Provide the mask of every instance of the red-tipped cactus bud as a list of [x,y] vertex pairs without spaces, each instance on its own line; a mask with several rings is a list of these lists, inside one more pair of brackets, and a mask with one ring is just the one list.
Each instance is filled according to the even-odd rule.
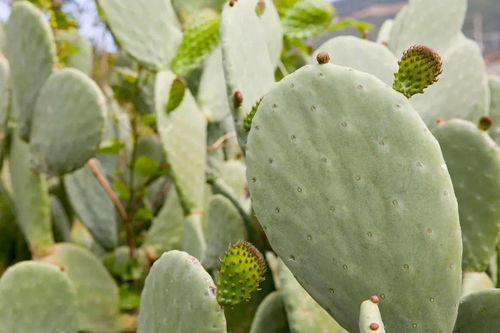
[[252,293],[258,290],[259,284],[263,281],[266,268],[265,261],[262,255],[254,246],[247,242],[238,242],[226,251],[224,258],[222,260],[218,278],[217,291],[217,300],[220,305],[225,306],[230,306],[238,304],[243,301],[250,299]]
[[375,304],[379,304],[380,302],[380,300],[378,296],[375,295],[370,297],[371,302]]
[[493,120],[492,117],[488,116],[482,116],[479,121],[478,128],[483,131],[487,131],[491,128],[493,124]]
[[380,325],[377,323],[371,323],[370,326],[369,326],[372,331],[375,331],[379,329]]
[[255,10],[256,13],[259,17],[263,15],[265,11],[266,7],[266,4],[264,0],[259,0],[257,3]]
[[243,96],[241,92],[239,91],[235,91],[233,95],[233,105],[235,109],[237,109],[242,106],[243,100]]
[[423,93],[426,88],[436,82],[437,82],[439,76],[442,72],[442,62],[440,56],[433,50],[425,46],[414,46],[404,52],[403,56],[399,62],[399,71],[395,75],[395,80],[393,85],[394,89],[398,91],[409,98],[416,94]]
[[326,52],[320,52],[316,57],[318,64],[322,65],[330,62],[330,57],[328,53]]

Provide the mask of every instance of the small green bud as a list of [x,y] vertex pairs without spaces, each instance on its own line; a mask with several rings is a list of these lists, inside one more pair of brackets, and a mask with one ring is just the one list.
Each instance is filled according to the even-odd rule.
[[245,118],[243,123],[244,127],[244,129],[248,132],[250,131],[253,119],[255,115],[262,100],[262,98],[260,98],[252,108]]
[[218,303],[223,306],[229,306],[238,304],[243,301],[250,299],[252,293],[256,291],[260,283],[264,278],[266,267],[264,259],[262,255],[252,244],[243,241],[237,243],[228,249],[222,261],[218,277],[217,296]]
[[169,113],[173,111],[182,103],[187,85],[186,81],[181,77],[177,77],[172,83],[169,94],[169,97],[168,102],[166,106],[166,112]]
[[266,4],[264,0],[259,0],[257,3],[255,10],[257,16],[261,17],[264,13],[266,8]]
[[404,52],[403,56],[399,62],[399,71],[395,75],[395,80],[393,86],[394,89],[409,98],[416,94],[423,93],[427,87],[438,81],[438,77],[442,72],[442,62],[440,56],[433,50],[425,46],[414,46]]

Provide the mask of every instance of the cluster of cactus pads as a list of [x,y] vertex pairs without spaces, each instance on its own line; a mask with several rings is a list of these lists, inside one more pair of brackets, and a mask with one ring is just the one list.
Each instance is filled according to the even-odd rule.
[[[375,42],[368,41],[370,25],[350,18],[338,19],[330,2],[320,0],[96,0],[99,14],[117,45],[117,53],[92,52],[92,45],[79,33],[71,16],[63,11],[59,2],[46,0],[14,1],[8,22],[0,30],[0,333],[102,333],[125,332],[154,333],[358,333],[379,332],[493,333],[500,331],[500,116],[500,77],[488,77],[479,46],[461,33],[468,0],[410,0],[395,18],[384,23]],[[315,48],[317,37],[347,27],[358,29],[362,36],[337,36]]]

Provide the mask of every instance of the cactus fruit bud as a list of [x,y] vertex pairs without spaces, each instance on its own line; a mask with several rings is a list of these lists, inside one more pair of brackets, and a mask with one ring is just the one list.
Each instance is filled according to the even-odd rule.
[[232,7],[234,6],[237,1],[238,0],[229,0],[229,6]]
[[257,4],[255,9],[257,16],[261,17],[264,13],[266,8],[266,4],[264,0],[259,0]]
[[242,106],[243,100],[243,96],[241,92],[239,91],[235,91],[233,95],[233,105],[235,109],[237,109]]
[[374,295],[376,296],[371,296],[370,298],[371,302],[375,304],[379,304],[380,300],[378,296]]
[[166,110],[167,114],[175,110],[182,102],[184,98],[186,88],[187,84],[183,77],[177,77],[172,83],[170,89],[168,102],[166,106]]
[[394,89],[409,98],[416,94],[423,93],[424,89],[438,81],[438,77],[442,72],[442,64],[441,57],[433,50],[425,46],[413,46],[404,52],[403,56],[399,62],[399,71],[395,75],[395,80],[393,86]]
[[366,333],[376,331],[380,333],[385,333],[385,329],[382,320],[378,306],[380,300],[378,296],[373,296],[368,300],[364,301],[361,305],[360,309],[359,324],[359,329],[360,333]]
[[249,132],[251,128],[252,122],[253,119],[255,115],[262,100],[262,98],[260,98],[252,108],[245,118],[243,123],[245,131]]
[[370,326],[369,326],[372,331],[374,331],[378,330],[380,326],[378,325],[380,324],[375,323],[371,323]]
[[326,52],[320,52],[316,57],[318,64],[322,65],[330,62],[330,57],[328,53]]
[[227,250],[225,255],[221,262],[221,267],[219,272],[217,290],[217,300],[220,305],[225,306],[235,305],[250,298],[253,292],[256,291],[260,283],[264,278],[266,267],[264,259],[261,253],[251,244],[243,241],[235,244]]
[[482,116],[479,121],[478,128],[483,131],[487,131],[491,128],[493,124],[493,120],[492,117],[488,116]]

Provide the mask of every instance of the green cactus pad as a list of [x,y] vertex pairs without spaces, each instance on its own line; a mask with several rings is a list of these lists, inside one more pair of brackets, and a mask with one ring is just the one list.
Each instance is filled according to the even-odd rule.
[[218,277],[217,301],[223,306],[230,306],[235,305],[250,299],[252,293],[256,291],[263,278],[266,268],[265,260],[260,252],[252,245],[246,242],[238,242],[229,248],[221,261],[220,269]]
[[59,71],[50,76],[40,92],[34,111],[30,139],[31,163],[40,171],[53,175],[59,175],[74,171],[82,167],[95,153],[100,144],[104,129],[105,121],[105,99],[97,85],[88,76],[75,69],[67,68]]
[[471,294],[461,299],[458,316],[453,333],[474,333],[478,332],[491,333],[496,332],[500,324],[500,289],[491,289]]
[[467,39],[463,36],[459,36],[447,50],[441,54],[443,62],[443,74],[440,76],[439,81],[427,89],[424,94],[414,96],[411,100],[411,104],[419,113],[423,119],[429,126],[434,124],[437,119],[442,119],[447,120],[455,118],[466,119],[476,123],[482,115],[487,114],[490,101],[488,82],[488,78],[484,62],[480,48],[475,42]]
[[75,291],[67,275],[59,270],[56,266],[46,263],[28,261],[19,263],[11,267],[5,272],[0,280],[0,333],[25,333],[29,332],[46,333],[74,333],[78,332],[77,321],[77,311]]
[[142,293],[139,314],[139,322],[138,333],[169,332],[226,333],[226,322],[223,310],[216,300],[216,287],[211,277],[203,268],[197,259],[184,252],[176,251],[171,251],[162,255],[162,257],[154,263],[146,279],[145,286]]
[[236,197],[242,202],[246,199],[248,190],[248,186],[246,178],[246,165],[242,161],[238,160],[228,160],[221,163],[218,167],[220,174],[221,179],[232,189]]
[[221,195],[214,195],[210,200],[208,212],[209,216],[207,238],[207,248],[202,262],[204,267],[214,269],[219,267],[219,263],[227,248],[233,244],[247,239],[247,234],[244,222],[239,212],[229,199]]
[[269,333],[289,333],[290,331],[285,310],[282,296],[280,292],[274,291],[266,296],[259,306],[255,315],[251,328],[250,333],[260,333],[264,332]]
[[463,276],[462,285],[462,298],[470,294],[478,292],[486,289],[490,289],[495,287],[493,282],[489,276],[484,272],[464,272]]
[[132,56],[138,61],[143,64],[157,69],[166,68],[170,63],[174,57],[178,46],[182,37],[178,21],[170,0],[99,0],[98,2],[104,12],[107,21],[115,37],[121,46]]
[[16,223],[14,203],[9,194],[2,183],[0,183],[0,277],[4,272],[16,258],[20,253],[19,248],[20,241],[23,237]]
[[203,258],[206,248],[206,241],[204,233],[203,234],[202,218],[200,214],[192,214],[185,217],[184,223],[183,238],[183,245],[182,249],[191,255],[200,260]]
[[303,39],[317,36],[319,34],[325,31],[325,30],[331,22],[335,14],[334,7],[329,2],[322,0],[299,0],[289,9],[285,13],[283,20],[284,32],[286,37],[292,39]]
[[434,129],[433,133],[439,142],[452,179],[459,206],[460,221],[464,246],[463,253],[463,270],[481,272],[487,268],[490,259],[496,251],[496,245],[500,239],[500,181],[497,177],[500,173],[500,157],[495,142],[484,132],[478,129],[476,124],[462,120],[451,120],[440,125]]
[[259,6],[259,3],[264,4],[260,7],[264,8],[263,14],[259,16],[264,31],[266,43],[270,59],[273,66],[275,66],[280,62],[283,45],[283,29],[279,15],[273,0],[259,0],[256,6]]
[[442,62],[440,56],[431,49],[425,46],[413,46],[405,51],[399,63],[399,68],[398,72],[394,74],[395,79],[394,81],[393,88],[409,98],[416,94],[420,94],[424,92],[424,89],[438,81],[438,77],[442,72]]
[[71,222],[67,214],[63,205],[57,196],[52,194],[50,197],[50,209],[55,237],[56,241],[70,242],[71,240],[70,231],[71,233]]
[[397,15],[390,33],[389,47],[399,58],[403,52],[413,45],[425,45],[439,52],[441,52],[447,48],[454,37],[461,31],[465,18],[467,6],[467,0],[410,0],[409,4]]
[[495,140],[497,144],[500,144],[500,76],[489,76],[489,83],[491,99],[489,112],[493,120],[493,126],[489,133],[494,140]]
[[219,14],[213,10],[207,9],[202,11],[195,16],[191,18],[184,32],[183,38],[172,64],[172,70],[177,74],[181,76],[185,76],[202,64],[204,60],[208,57],[217,45],[219,41]]
[[183,230],[184,217],[182,208],[175,188],[172,188],[169,192],[168,196],[162,208],[158,214],[153,220],[144,242],[144,247],[151,247],[161,254],[162,252],[182,248],[183,238]]
[[59,51],[58,52],[60,61],[67,67],[75,68],[90,76],[92,74],[93,64],[93,47],[90,41],[79,33],[77,29],[71,29],[69,30],[58,30],[56,37],[56,41],[59,47]]
[[187,87],[187,83],[186,82],[183,78],[179,77],[178,77],[172,82],[169,94],[168,102],[166,106],[166,112],[169,113],[177,108],[182,102],[184,98]]
[[118,318],[118,288],[115,282],[109,273],[100,261],[90,252],[85,248],[72,244],[59,243],[53,247],[52,253],[43,260],[61,268],[68,276],[76,290],[79,330],[93,332],[110,332],[116,323]]
[[44,178],[31,170],[30,166],[28,145],[19,139],[15,133],[13,133],[9,157],[9,166],[12,189],[16,213],[16,219],[28,243],[32,253],[37,257],[46,255],[48,248],[54,243],[52,232],[49,205],[49,200],[48,187]]
[[331,62],[335,64],[352,68],[364,72],[372,74],[388,84],[392,84],[394,80],[394,74],[398,69],[398,60],[385,46],[366,40],[351,36],[340,36],[331,39],[320,46],[315,52],[314,58],[321,52],[327,52],[331,58]]
[[[76,213],[80,218],[82,223],[87,227],[94,237],[96,241],[106,249],[112,249],[117,246],[118,238],[117,216],[115,208],[111,200],[90,169],[86,166],[64,177],[65,188],[72,206]],[[96,167],[100,168],[99,162],[95,161]]]
[[10,71],[9,64],[6,58],[0,53],[0,132],[5,139],[6,133],[6,129],[9,110],[10,94]]
[[450,177],[437,142],[406,98],[373,76],[345,67],[326,64],[305,66],[283,80],[264,98],[254,119],[248,142],[247,161],[247,174],[254,210],[272,246],[307,292],[346,329],[352,332],[358,332],[359,304],[372,294],[384,299],[381,309],[387,329],[398,332],[414,329],[415,332],[450,331],[457,310],[461,278],[461,239],[457,205]]
[[323,333],[341,333],[345,332],[341,326],[308,294],[285,265],[282,260],[278,260],[279,289],[284,301],[286,311],[291,333],[306,333],[310,332]]
[[375,332],[380,333],[385,333],[385,329],[378,306],[379,300],[379,296],[374,296],[370,299],[362,302],[360,307],[359,330],[362,333],[371,333]]
[[264,26],[255,11],[257,0],[235,1],[233,6],[226,4],[223,11],[221,21],[221,44],[223,56],[223,60],[228,96],[232,100],[234,95],[238,90],[242,95],[242,104],[237,106],[230,102],[240,145],[245,146],[247,133],[244,129],[243,124],[244,118],[260,98],[269,91],[274,84],[274,66],[271,60],[265,36]]
[[29,137],[33,111],[39,91],[51,73],[56,63],[56,47],[50,26],[43,13],[36,7],[27,1],[17,1],[13,6],[7,28],[7,56],[10,62],[12,78],[13,102],[16,106],[19,135],[25,139]]
[[226,87],[226,83],[224,75],[221,50],[219,46],[207,59],[204,65],[203,73],[200,79],[197,100],[200,106],[211,121],[220,121],[230,115],[230,108],[227,95]]
[[183,206],[187,213],[199,211],[203,206],[203,194],[205,182],[206,136],[206,121],[190,92],[186,91],[182,102],[178,108],[167,114],[165,109],[172,83],[176,77],[173,73],[166,71],[157,73],[155,91],[155,100],[157,120],[157,126],[167,158],[176,187]]

